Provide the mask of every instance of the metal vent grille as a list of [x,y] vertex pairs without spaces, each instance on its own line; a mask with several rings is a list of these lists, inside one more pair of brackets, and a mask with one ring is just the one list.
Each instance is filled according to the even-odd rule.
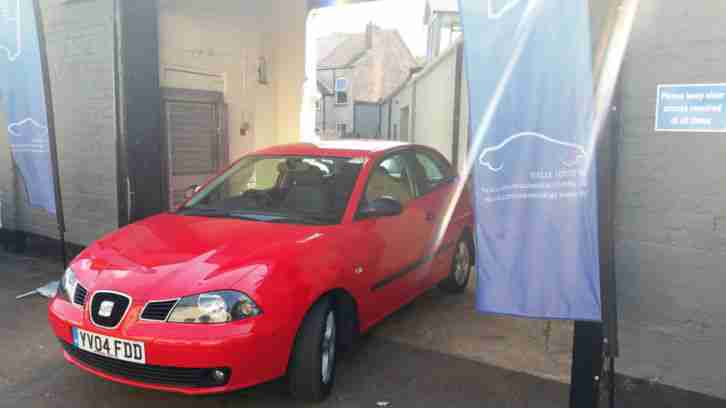
[[178,298],[173,300],[159,301],[147,303],[141,315],[141,319],[147,320],[160,321],[166,321],[169,314],[178,301]]
[[83,285],[77,284],[76,287],[74,295],[73,302],[77,305],[84,306],[86,302],[87,293],[87,289],[82,286]]

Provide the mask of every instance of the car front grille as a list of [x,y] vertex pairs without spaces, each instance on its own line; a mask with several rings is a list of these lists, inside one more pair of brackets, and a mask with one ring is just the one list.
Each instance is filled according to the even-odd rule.
[[[114,328],[118,326],[125,315],[127,310],[131,305],[131,300],[128,296],[115,292],[99,291],[94,293],[91,299],[91,321],[98,326],[108,328]],[[100,311],[101,305],[110,301],[112,304],[110,315],[106,316],[101,315]]]
[[[146,365],[117,360],[85,351],[78,348],[61,340],[61,345],[68,354],[80,363],[110,375],[144,383],[153,384],[185,387],[198,388],[222,386],[227,384],[215,383],[212,379],[212,369],[186,368]],[[226,373],[226,378],[230,379],[229,369],[223,368]]]
[[74,295],[73,303],[74,303],[80,306],[84,306],[86,302],[87,292],[86,288],[79,284],[77,284],[76,287]]
[[141,315],[141,319],[147,320],[162,321],[166,321],[169,314],[179,299],[174,300],[162,301],[149,302],[145,307]]

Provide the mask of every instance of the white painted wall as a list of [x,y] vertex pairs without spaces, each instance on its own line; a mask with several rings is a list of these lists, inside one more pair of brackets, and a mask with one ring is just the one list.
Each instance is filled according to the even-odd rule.
[[[425,70],[413,77],[406,86],[389,100],[394,105],[391,114],[391,134],[396,124],[399,140],[401,125],[401,109],[409,106],[411,110],[409,125],[409,137],[408,141],[433,147],[446,156],[449,160],[453,160],[453,122],[455,91],[456,67],[456,46],[452,46],[427,66]],[[466,79],[462,83],[462,106],[459,153],[461,158],[466,153],[468,117],[468,106],[466,102]],[[382,134],[387,134],[389,122],[385,121],[382,125]],[[384,109],[388,109],[388,101]],[[415,104],[413,100],[415,93]]]
[[412,129],[413,112],[412,99],[412,87],[406,86],[395,96],[390,100],[393,105],[391,115],[391,133],[393,138],[394,130],[394,125],[396,125],[397,130],[395,136],[395,140],[401,140],[401,108],[410,107],[411,112],[408,125],[409,133],[409,142],[413,139],[411,133]]
[[412,140],[419,144],[431,146],[443,154],[451,161],[453,157],[452,147],[453,135],[453,120],[456,76],[456,47],[452,47],[443,54],[416,77],[413,84],[416,88],[415,119],[415,134]]
[[[216,0],[212,2],[202,2],[195,0],[169,0],[161,3],[160,20],[160,67],[162,86],[223,90],[228,108],[228,123],[230,146],[230,157],[234,159],[256,148],[282,143],[300,141],[300,117],[303,83],[305,76],[305,27],[307,8],[304,0],[280,0],[262,1]],[[257,66],[261,56],[267,60],[269,84],[264,85],[257,82]],[[208,77],[179,74],[184,70],[212,74],[212,80]],[[240,135],[240,128],[247,121],[252,126],[246,136]],[[169,73],[168,67],[181,68]]]
[[303,102],[303,90],[305,78],[305,67],[307,2],[303,0],[269,0],[272,18],[271,25],[275,39],[274,70],[275,74],[274,85],[277,89],[277,142],[282,144],[300,141],[300,114]]
[[[218,0],[208,3],[191,0],[175,0],[162,3],[160,13],[160,69],[162,86],[223,91],[228,110],[228,133],[230,144],[230,157],[235,158],[253,149],[258,139],[275,138],[274,128],[269,124],[275,121],[270,109],[264,108],[274,96],[273,90],[256,82],[256,69],[258,58],[270,49],[262,29],[264,11],[259,7],[252,7],[236,0]],[[254,124],[245,137],[239,134],[244,119]],[[206,73],[214,76],[194,75],[190,72]],[[182,74],[185,69],[188,75]]]

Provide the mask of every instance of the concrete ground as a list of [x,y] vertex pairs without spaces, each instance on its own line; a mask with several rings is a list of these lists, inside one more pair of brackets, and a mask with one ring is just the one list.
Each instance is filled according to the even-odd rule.
[[[344,355],[339,367],[337,384],[333,396],[321,407],[376,407],[379,401],[389,402],[391,407],[493,406],[514,407],[562,407],[567,405],[568,389],[565,384],[485,364],[432,350],[432,343],[417,344],[406,336],[394,335],[399,331],[438,319],[436,309],[446,309],[458,313],[466,307],[467,297],[449,297],[437,292],[433,292],[394,316],[361,340],[352,351]],[[20,256],[0,251],[0,384],[0,407],[115,407],[169,405],[177,407],[206,406],[210,407],[244,405],[262,407],[293,406],[298,405],[287,396],[281,383],[275,382],[237,393],[210,397],[189,397],[136,389],[98,379],[66,363],[46,322],[46,299],[34,296],[17,302],[14,296],[59,277],[61,265],[41,257]],[[501,340],[497,334],[500,329],[482,333],[484,341],[489,332],[494,345]],[[428,340],[439,337],[434,329]],[[417,327],[412,334],[417,337],[421,330]],[[443,351],[455,346],[444,344]]]
[[[479,315],[473,311],[473,291],[461,296],[449,296],[434,290],[392,316],[358,342],[352,351],[343,356],[338,369],[338,381],[332,397],[318,407],[510,407],[532,407],[543,408],[568,406],[569,388],[566,383],[569,362],[571,327],[565,324],[553,324]],[[0,251],[0,407],[129,407],[133,406],[216,407],[246,406],[263,408],[301,406],[284,393],[284,385],[279,381],[231,394],[206,397],[190,397],[138,389],[105,381],[79,370],[65,362],[46,321],[46,299],[37,296],[16,302],[15,296],[60,277],[61,264],[49,260],[44,248],[30,248],[31,256],[20,256]],[[616,407],[696,407],[713,408],[725,406],[725,402],[715,398],[624,376],[618,376]]]
[[475,309],[475,279],[473,275],[466,292],[460,295],[450,295],[434,289],[390,317],[375,330],[376,335],[418,348],[461,357],[569,384],[570,375],[573,329],[572,322],[550,321],[541,321],[480,314]]

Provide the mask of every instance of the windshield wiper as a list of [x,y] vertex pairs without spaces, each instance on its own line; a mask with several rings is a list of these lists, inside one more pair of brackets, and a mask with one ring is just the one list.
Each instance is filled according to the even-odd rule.
[[251,213],[243,211],[227,211],[226,216],[243,220],[263,222],[272,222],[276,221],[279,217],[278,215],[272,215],[255,213]]
[[182,208],[177,213],[184,215],[210,217],[231,218],[248,221],[266,222],[275,223],[294,223],[320,225],[334,224],[334,220],[328,217],[306,214],[268,214],[234,210],[225,210],[214,208],[191,208]]
[[230,218],[252,221],[266,221],[266,217],[255,214],[251,214],[239,211],[231,210],[226,210],[215,208],[183,208],[178,211],[178,213],[184,215],[209,217]]
[[281,214],[278,218],[269,220],[271,222],[277,222],[284,223],[288,222],[305,224],[320,225],[327,225],[332,224],[336,221],[328,217],[306,214]]
[[217,215],[222,216],[225,212],[222,210],[214,208],[184,207],[177,211],[178,214],[189,215],[213,216]]

